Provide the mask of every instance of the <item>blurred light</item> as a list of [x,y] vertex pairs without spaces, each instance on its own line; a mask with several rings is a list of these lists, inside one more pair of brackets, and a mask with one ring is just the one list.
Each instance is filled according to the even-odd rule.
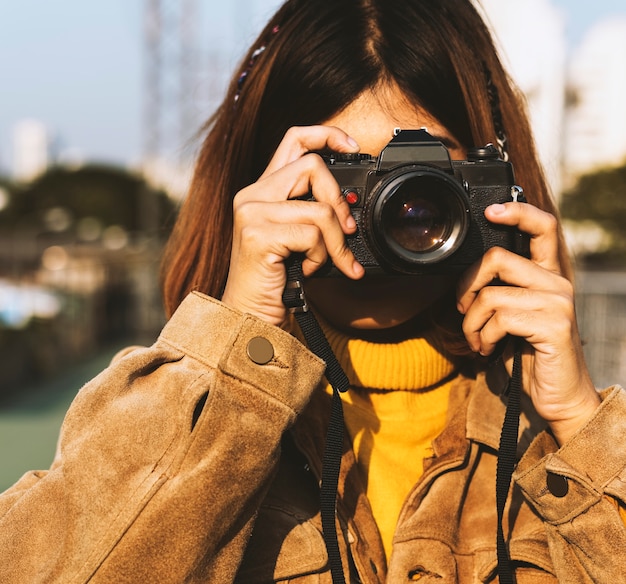
[[45,269],[53,271],[57,271],[65,269],[67,267],[69,259],[67,252],[62,246],[51,246],[44,251],[42,255],[42,264]]
[[10,196],[8,190],[5,188],[0,186],[0,211],[1,211],[8,206],[10,200]]
[[85,217],[78,222],[77,231],[78,238],[83,241],[90,242],[96,241],[102,236],[103,226],[99,219],[92,217]]
[[13,147],[14,151],[13,172],[16,179],[27,182],[33,180],[40,175],[47,169],[50,160],[50,136],[48,128],[42,121],[35,119],[23,119],[15,123],[13,131]]
[[563,223],[564,234],[568,248],[574,256],[580,254],[601,253],[610,249],[613,243],[610,234],[605,231],[600,225],[590,220],[575,222],[565,220]]
[[0,280],[0,324],[10,328],[24,328],[33,317],[49,319],[54,317],[61,311],[61,302],[54,294],[40,287],[29,285],[19,285],[6,281]]
[[72,222],[72,217],[71,213],[68,209],[61,207],[53,207],[45,212],[44,217],[44,222],[47,229],[54,232],[62,232],[67,230],[70,226]]
[[126,230],[122,226],[114,225],[106,228],[103,234],[103,243],[106,248],[112,250],[119,250],[124,248],[128,243],[129,238]]

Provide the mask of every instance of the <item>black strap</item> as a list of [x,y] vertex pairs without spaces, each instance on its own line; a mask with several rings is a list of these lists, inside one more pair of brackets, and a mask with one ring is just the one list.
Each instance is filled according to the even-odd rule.
[[498,575],[500,584],[515,584],[515,575],[504,534],[503,525],[504,510],[513,474],[516,464],[516,457],[519,428],[522,373],[520,339],[516,338],[514,342],[516,342],[512,375],[507,388],[508,402],[501,434],[498,455],[496,478],[497,536]]
[[[335,356],[317,320],[307,305],[303,290],[303,278],[300,255],[293,254],[287,261],[287,284],[283,296],[284,305],[295,315],[309,348],[326,363],[326,376],[333,389],[331,412],[323,461],[320,503],[323,533],[328,555],[333,584],[345,584],[335,520],[338,481],[343,447],[343,411],[340,393],[349,390],[349,380]],[[496,475],[497,539],[498,572],[500,584],[515,584],[515,576],[503,530],[503,515],[513,472],[515,467],[520,413],[520,401],[522,381],[521,358],[521,340],[516,338],[516,343],[512,375],[507,389],[508,402],[501,434]]]
[[328,554],[333,584],[345,584],[344,575],[335,520],[338,482],[343,448],[343,432],[344,426],[342,402],[339,393],[347,391],[349,387],[349,380],[335,356],[314,314],[310,311],[303,293],[303,277],[301,263],[301,256],[294,255],[286,261],[288,282],[283,295],[283,303],[295,316],[310,349],[326,363],[326,376],[333,389],[330,417],[323,460],[322,475],[320,494],[320,504],[323,535]]

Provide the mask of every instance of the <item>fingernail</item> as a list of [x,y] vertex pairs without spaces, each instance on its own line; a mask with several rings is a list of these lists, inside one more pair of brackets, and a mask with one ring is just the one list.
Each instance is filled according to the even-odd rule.
[[493,204],[488,207],[491,213],[499,215],[500,214],[506,213],[506,209],[505,205],[501,204]]
[[358,144],[352,137],[348,136],[347,137],[347,143],[353,148],[358,150],[360,148]]
[[348,229],[352,229],[356,228],[356,222],[353,216],[351,214],[346,220],[346,226]]
[[364,269],[362,265],[357,261],[355,260],[353,264],[353,270],[355,274],[355,275],[360,276],[364,274]]

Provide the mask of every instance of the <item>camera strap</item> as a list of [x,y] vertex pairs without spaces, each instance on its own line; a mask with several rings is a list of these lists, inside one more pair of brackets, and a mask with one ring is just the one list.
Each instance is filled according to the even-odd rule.
[[[337,489],[343,448],[344,420],[340,394],[349,389],[349,381],[331,348],[318,321],[306,302],[303,287],[302,254],[293,254],[286,260],[287,282],[283,295],[283,302],[288,310],[294,315],[310,349],[326,363],[326,376],[333,389],[330,416],[323,459],[322,475],[320,491],[320,507],[323,535],[328,555],[333,584],[345,584],[345,580],[339,547],[336,520]],[[518,438],[522,381],[521,356],[521,339],[514,338],[514,360],[512,374],[505,392],[508,400],[500,438],[496,474],[497,544],[497,568],[500,584],[515,584],[515,576],[503,530],[503,517],[513,472],[517,463],[516,456]]]
[[517,449],[521,403],[522,379],[521,349],[522,339],[516,337],[512,339],[514,346],[514,353],[513,370],[505,394],[509,396],[501,433],[498,453],[496,475],[497,540],[497,567],[500,584],[515,584],[515,576],[503,530],[503,523],[504,511],[512,479],[512,475],[517,463]]
[[336,522],[336,511],[337,491],[343,446],[343,436],[344,428],[343,409],[340,393],[349,390],[349,380],[335,356],[315,316],[308,306],[303,289],[302,254],[292,254],[286,262],[287,274],[287,283],[283,296],[283,302],[288,310],[293,313],[311,350],[326,363],[325,375],[333,389],[330,416],[323,459],[320,493],[320,506],[323,535],[328,555],[333,584],[345,584],[345,580],[339,547]]

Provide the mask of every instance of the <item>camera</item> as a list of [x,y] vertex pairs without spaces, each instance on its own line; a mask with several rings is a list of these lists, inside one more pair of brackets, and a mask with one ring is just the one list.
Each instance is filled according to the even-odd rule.
[[[512,165],[500,158],[498,150],[492,145],[468,149],[467,160],[453,162],[443,143],[423,130],[396,130],[392,139],[377,157],[367,154],[322,154],[327,166],[337,181],[357,223],[357,233],[346,237],[348,246],[369,275],[395,275],[448,274],[462,271],[477,260],[491,247],[499,246],[528,257],[528,237],[515,228],[490,223],[484,216],[484,209],[491,204],[512,201],[524,201],[522,189],[515,185]],[[339,271],[330,262],[316,275],[323,276],[339,275]]]

